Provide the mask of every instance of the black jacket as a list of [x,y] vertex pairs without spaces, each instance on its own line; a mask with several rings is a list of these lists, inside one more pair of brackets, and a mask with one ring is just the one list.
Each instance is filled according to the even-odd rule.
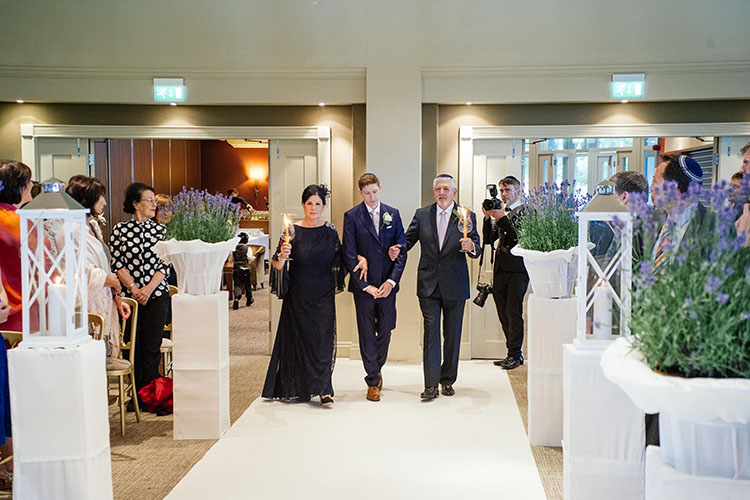
[[523,204],[515,209],[508,212],[507,216],[497,220],[494,225],[491,218],[487,218],[484,222],[483,229],[483,241],[484,245],[491,245],[499,241],[495,251],[494,273],[500,272],[519,273],[527,274],[522,257],[515,256],[510,253],[510,249],[517,245],[518,239],[516,228],[523,217],[525,212]]

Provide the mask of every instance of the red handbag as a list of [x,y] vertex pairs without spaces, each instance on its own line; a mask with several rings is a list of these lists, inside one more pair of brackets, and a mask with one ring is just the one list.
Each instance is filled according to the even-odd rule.
[[165,411],[169,413],[173,413],[173,382],[172,378],[166,377],[158,377],[139,390],[138,394],[146,406],[149,412],[154,413],[161,411]]

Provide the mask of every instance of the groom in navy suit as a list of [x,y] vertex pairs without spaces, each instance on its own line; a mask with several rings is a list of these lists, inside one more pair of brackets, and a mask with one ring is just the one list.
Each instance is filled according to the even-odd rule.
[[358,180],[358,190],[364,201],[345,213],[343,227],[343,250],[345,266],[351,273],[348,287],[354,298],[358,325],[360,351],[366,373],[365,381],[368,387],[366,399],[379,402],[382,385],[381,369],[386,362],[391,333],[396,321],[396,310],[395,303],[398,286],[406,261],[406,240],[399,211],[380,202],[380,181],[376,175],[367,172]]
[[[420,242],[420,256],[417,279],[417,294],[424,321],[423,361],[425,389],[420,398],[428,400],[438,397],[438,382],[442,387],[442,394],[446,396],[455,395],[453,385],[457,379],[462,323],[466,299],[470,296],[469,274],[466,257],[478,258],[482,251],[474,212],[468,213],[472,223],[472,230],[464,237],[458,227],[459,215],[454,199],[457,191],[457,186],[452,176],[442,173],[433,180],[433,192],[436,203],[417,210],[406,232],[407,248],[412,249],[416,243]],[[443,326],[443,345],[441,366],[441,314]]]

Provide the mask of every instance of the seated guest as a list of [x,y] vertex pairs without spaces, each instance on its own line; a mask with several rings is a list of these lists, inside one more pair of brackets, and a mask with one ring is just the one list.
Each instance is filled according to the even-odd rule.
[[[86,220],[88,228],[86,242],[88,289],[88,311],[100,315],[104,319],[103,334],[106,343],[108,363],[113,368],[126,366],[119,357],[119,314],[124,321],[131,315],[130,307],[121,300],[121,284],[110,268],[110,251],[104,243],[102,233],[96,218],[102,214],[106,206],[105,187],[96,177],[76,176],[68,182],[66,192],[84,207],[90,210]],[[62,245],[64,234],[57,233],[58,246]]]
[[747,192],[750,187],[747,182],[743,182],[745,175],[741,171],[736,173],[730,178],[733,186],[732,198],[736,208],[736,216],[735,227],[738,234],[745,232],[748,236],[744,246],[746,247],[750,246],[750,204],[748,196],[750,193]]
[[[155,197],[157,205],[156,211],[153,220],[162,225],[166,225],[170,221],[172,214],[171,209],[172,199],[169,195],[162,193],[157,193]],[[170,263],[167,281],[168,285],[177,286],[177,277],[173,266]],[[170,304],[167,317],[167,324],[171,324],[171,302]],[[169,334],[165,332],[165,337],[169,337]]]
[[242,290],[245,289],[246,293],[246,306],[250,306],[254,301],[252,294],[251,272],[250,263],[255,260],[251,247],[247,244],[249,240],[247,233],[239,233],[240,241],[233,253],[233,271],[234,293],[233,309],[237,310],[239,306],[239,301],[242,297]]

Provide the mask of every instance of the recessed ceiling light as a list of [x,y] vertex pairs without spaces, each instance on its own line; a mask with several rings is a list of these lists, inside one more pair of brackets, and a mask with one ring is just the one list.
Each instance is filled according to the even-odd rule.
[[172,103],[171,101],[170,106],[177,106],[177,103],[173,102]]
[[466,102],[467,107],[468,106],[470,106],[474,103],[470,102]]
[[19,98],[16,102],[20,104],[24,103],[24,100],[20,99]]
[[320,107],[324,107],[325,105],[325,103],[323,102],[319,102],[318,104]]
[[629,102],[627,99],[623,99],[625,100],[621,100],[621,103],[625,104]]

